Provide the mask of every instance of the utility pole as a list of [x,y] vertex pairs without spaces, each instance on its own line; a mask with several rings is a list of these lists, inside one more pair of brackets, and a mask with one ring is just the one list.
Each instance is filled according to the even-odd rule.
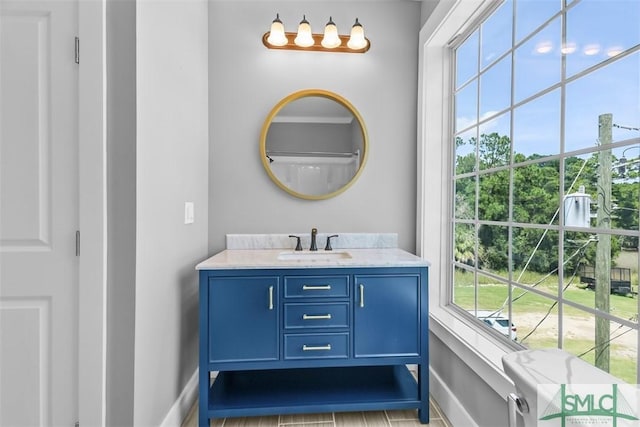
[[[598,233],[595,268],[595,310],[608,314],[610,310],[611,239],[611,234]],[[611,189],[612,181],[611,158],[611,149],[608,148],[599,152],[599,167],[597,191],[597,228],[607,230],[611,229]],[[596,316],[595,331],[595,366],[608,373],[610,369],[610,320]],[[609,146],[612,141],[612,113],[599,115],[599,141],[601,146]]]

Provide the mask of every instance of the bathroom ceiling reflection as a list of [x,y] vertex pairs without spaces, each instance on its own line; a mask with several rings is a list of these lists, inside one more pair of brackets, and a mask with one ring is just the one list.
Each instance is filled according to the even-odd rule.
[[325,199],[339,194],[348,188],[361,172],[366,157],[367,137],[364,125],[360,116],[353,106],[345,99],[336,94],[321,90],[306,90],[292,94],[276,105],[265,122],[260,143],[262,160],[268,174],[276,184],[294,196],[306,199]]

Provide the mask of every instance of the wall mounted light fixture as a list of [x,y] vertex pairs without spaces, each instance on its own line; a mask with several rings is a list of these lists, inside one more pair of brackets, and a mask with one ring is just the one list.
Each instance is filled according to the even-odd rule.
[[299,25],[297,33],[289,32],[285,32],[283,23],[277,14],[271,25],[270,31],[264,34],[262,38],[263,44],[270,49],[280,49],[334,52],[357,53],[364,53],[368,51],[370,47],[370,42],[364,35],[364,30],[357,17],[351,29],[350,35],[340,35],[336,26],[331,17],[327,23],[323,34],[313,34],[309,23],[304,15],[302,20]]

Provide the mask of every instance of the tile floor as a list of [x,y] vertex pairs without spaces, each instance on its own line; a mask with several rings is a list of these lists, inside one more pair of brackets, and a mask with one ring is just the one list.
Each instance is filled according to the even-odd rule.
[[[268,416],[260,417],[251,417],[216,419],[211,422],[211,427],[334,427],[412,427],[424,426],[419,422],[416,410],[395,410],[390,411],[353,412],[341,413],[305,414]],[[452,427],[433,400],[430,400],[430,427]],[[181,427],[197,427],[197,402],[183,423]]]

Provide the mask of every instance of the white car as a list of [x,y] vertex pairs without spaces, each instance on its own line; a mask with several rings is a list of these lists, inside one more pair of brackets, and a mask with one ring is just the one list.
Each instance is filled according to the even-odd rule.
[[510,324],[508,318],[501,316],[497,316],[493,317],[488,317],[480,318],[484,323],[508,337],[509,337],[509,326],[511,330],[511,338],[515,341],[517,341],[517,337],[516,333],[517,329],[513,323]]

